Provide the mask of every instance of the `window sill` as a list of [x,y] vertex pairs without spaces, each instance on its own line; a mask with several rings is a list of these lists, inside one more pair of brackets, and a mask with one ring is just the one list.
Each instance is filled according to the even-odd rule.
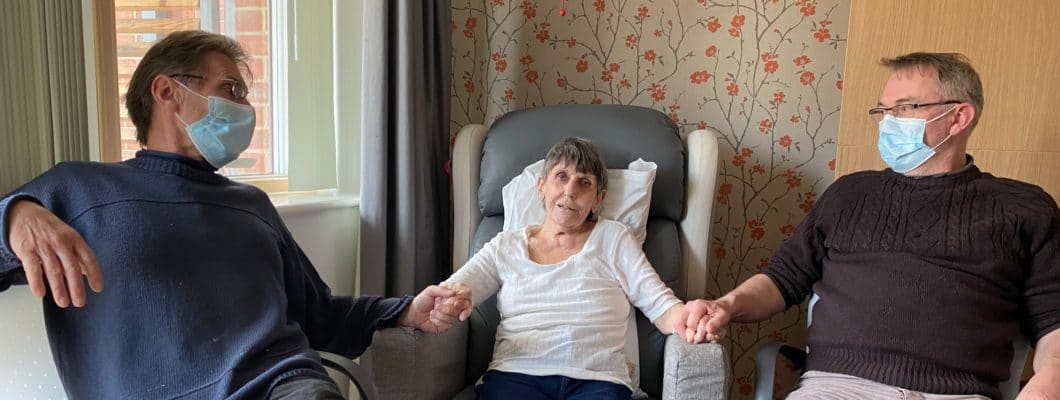
[[337,190],[333,189],[327,189],[323,190],[298,192],[284,192],[270,193],[269,196],[273,204],[282,216],[335,209],[346,208],[354,208],[359,207],[360,201],[359,196],[339,194]]
[[264,175],[260,176],[242,176],[232,177],[233,180],[255,186],[270,194],[277,193],[287,192],[288,188],[288,179],[286,176],[268,175]]

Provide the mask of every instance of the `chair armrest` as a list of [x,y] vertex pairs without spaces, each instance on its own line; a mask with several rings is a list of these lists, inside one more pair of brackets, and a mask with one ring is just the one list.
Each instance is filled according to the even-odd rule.
[[456,323],[448,332],[441,334],[432,334],[407,327],[388,328],[377,331],[369,349],[371,373],[381,399],[450,399],[466,386],[465,381],[467,342],[467,322]]
[[346,376],[353,384],[357,389],[360,399],[365,400],[379,400],[378,391],[367,371],[360,366],[345,357],[331,353],[320,351],[318,353],[322,359],[322,363],[325,367],[339,372]]
[[488,133],[488,128],[480,124],[472,124],[463,127],[457,134],[453,149],[452,180],[452,190],[454,209],[453,222],[454,226],[452,271],[457,271],[470,257],[469,250],[481,218],[478,200],[478,192],[480,172],[480,165],[485,139]]
[[730,372],[729,363],[724,346],[716,343],[689,344],[677,335],[673,334],[668,337],[665,347],[663,389],[662,398],[666,400],[689,399],[727,399]]
[[765,342],[756,353],[755,362],[755,385],[754,400],[773,400],[773,390],[775,379],[775,371],[777,358],[778,354],[784,356],[793,362],[798,370],[804,368],[806,354],[804,350],[784,343],[774,342]]

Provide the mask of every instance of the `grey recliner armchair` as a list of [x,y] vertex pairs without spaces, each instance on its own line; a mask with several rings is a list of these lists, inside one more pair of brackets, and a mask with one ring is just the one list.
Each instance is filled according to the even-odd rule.
[[[701,296],[707,273],[710,215],[717,172],[717,137],[712,131],[696,130],[683,140],[677,127],[667,116],[653,109],[616,105],[561,105],[511,112],[499,120],[488,130],[482,125],[468,125],[459,132],[453,155],[454,215],[454,271],[502,229],[504,218],[501,188],[530,164],[544,157],[549,147],[568,135],[588,138],[596,145],[610,169],[623,168],[638,157],[659,165],[653,187],[644,252],[665,283],[682,299],[688,293]],[[444,335],[432,335],[406,328],[392,328],[378,331],[369,350],[370,369],[382,399],[425,399],[474,398],[474,383],[484,374],[492,357],[497,324],[500,318],[494,297],[476,306],[468,323],[458,325]],[[636,318],[641,369],[640,388],[651,398],[680,399],[720,399],[726,397],[729,365],[723,346],[716,344],[689,345],[675,335],[663,336],[638,310]]]

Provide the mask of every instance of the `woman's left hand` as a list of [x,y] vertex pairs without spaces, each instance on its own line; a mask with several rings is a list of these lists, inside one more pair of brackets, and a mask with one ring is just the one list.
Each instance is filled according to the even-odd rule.
[[674,331],[689,343],[696,344],[706,342],[716,343],[724,337],[726,332],[725,327],[717,328],[713,327],[709,323],[716,313],[714,304],[705,300],[698,299],[689,302],[684,305],[674,327]]

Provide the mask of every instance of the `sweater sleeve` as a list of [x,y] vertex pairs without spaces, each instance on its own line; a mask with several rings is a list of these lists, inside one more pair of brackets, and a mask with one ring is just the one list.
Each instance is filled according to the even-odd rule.
[[80,181],[76,168],[72,167],[72,163],[60,163],[46,172],[17,188],[11,193],[0,199],[0,291],[4,290],[12,284],[25,283],[25,278],[21,262],[14,253],[11,245],[10,238],[11,227],[9,219],[12,206],[20,201],[32,201],[47,209],[65,222],[69,223],[71,208],[75,208],[76,199],[70,194],[75,192],[72,187],[72,183]]
[[10,228],[8,223],[9,213],[12,205],[17,201],[28,198],[33,199],[29,196],[24,194],[16,194],[3,198],[0,202],[0,292],[4,291],[13,285],[27,283],[25,275],[20,261],[15,255],[12,249],[9,236]]
[[285,285],[288,304],[288,317],[299,324],[314,349],[342,355],[351,358],[356,358],[370,345],[376,329],[394,326],[402,312],[412,300],[411,296],[397,298],[333,296],[328,286],[323,281],[302,250],[294,241],[288,232],[284,230]]
[[472,305],[478,305],[500,290],[501,284],[497,263],[497,251],[503,245],[513,245],[509,242],[503,242],[505,237],[503,232],[498,234],[491,240],[445,282],[461,282],[472,289]]
[[10,212],[13,205],[19,201],[32,201],[40,204],[40,201],[30,194],[19,192],[8,196],[0,200],[0,292],[4,291],[12,285],[28,283],[21,262],[14,253],[10,240],[10,236],[11,228],[9,224]]
[[17,193],[0,199],[0,274],[15,268],[21,267],[21,263],[15,255],[10,242],[10,228],[9,222],[11,208],[17,202],[23,200],[27,200],[39,203],[33,196],[25,193]]
[[611,267],[615,272],[615,276],[630,302],[642,312],[652,323],[673,306],[681,303],[670,288],[663,282],[645,255],[640,244],[626,227],[622,225],[615,241]]
[[822,278],[822,263],[827,251],[825,246],[827,215],[832,212],[831,208],[840,206],[837,191],[844,183],[844,179],[840,178],[829,187],[787,240],[782,243],[772,256],[767,267],[761,272],[769,277],[781,293],[787,308],[799,304],[812,292],[813,284]]
[[1029,239],[1025,252],[1028,256],[1025,268],[1026,272],[1023,297],[1023,326],[1033,345],[1042,337],[1056,329],[1060,329],[1060,212],[1055,201],[1046,193],[1036,188],[1037,199],[1033,201],[1021,202],[1023,206],[1034,205],[1023,222],[1025,232],[1023,236]]

